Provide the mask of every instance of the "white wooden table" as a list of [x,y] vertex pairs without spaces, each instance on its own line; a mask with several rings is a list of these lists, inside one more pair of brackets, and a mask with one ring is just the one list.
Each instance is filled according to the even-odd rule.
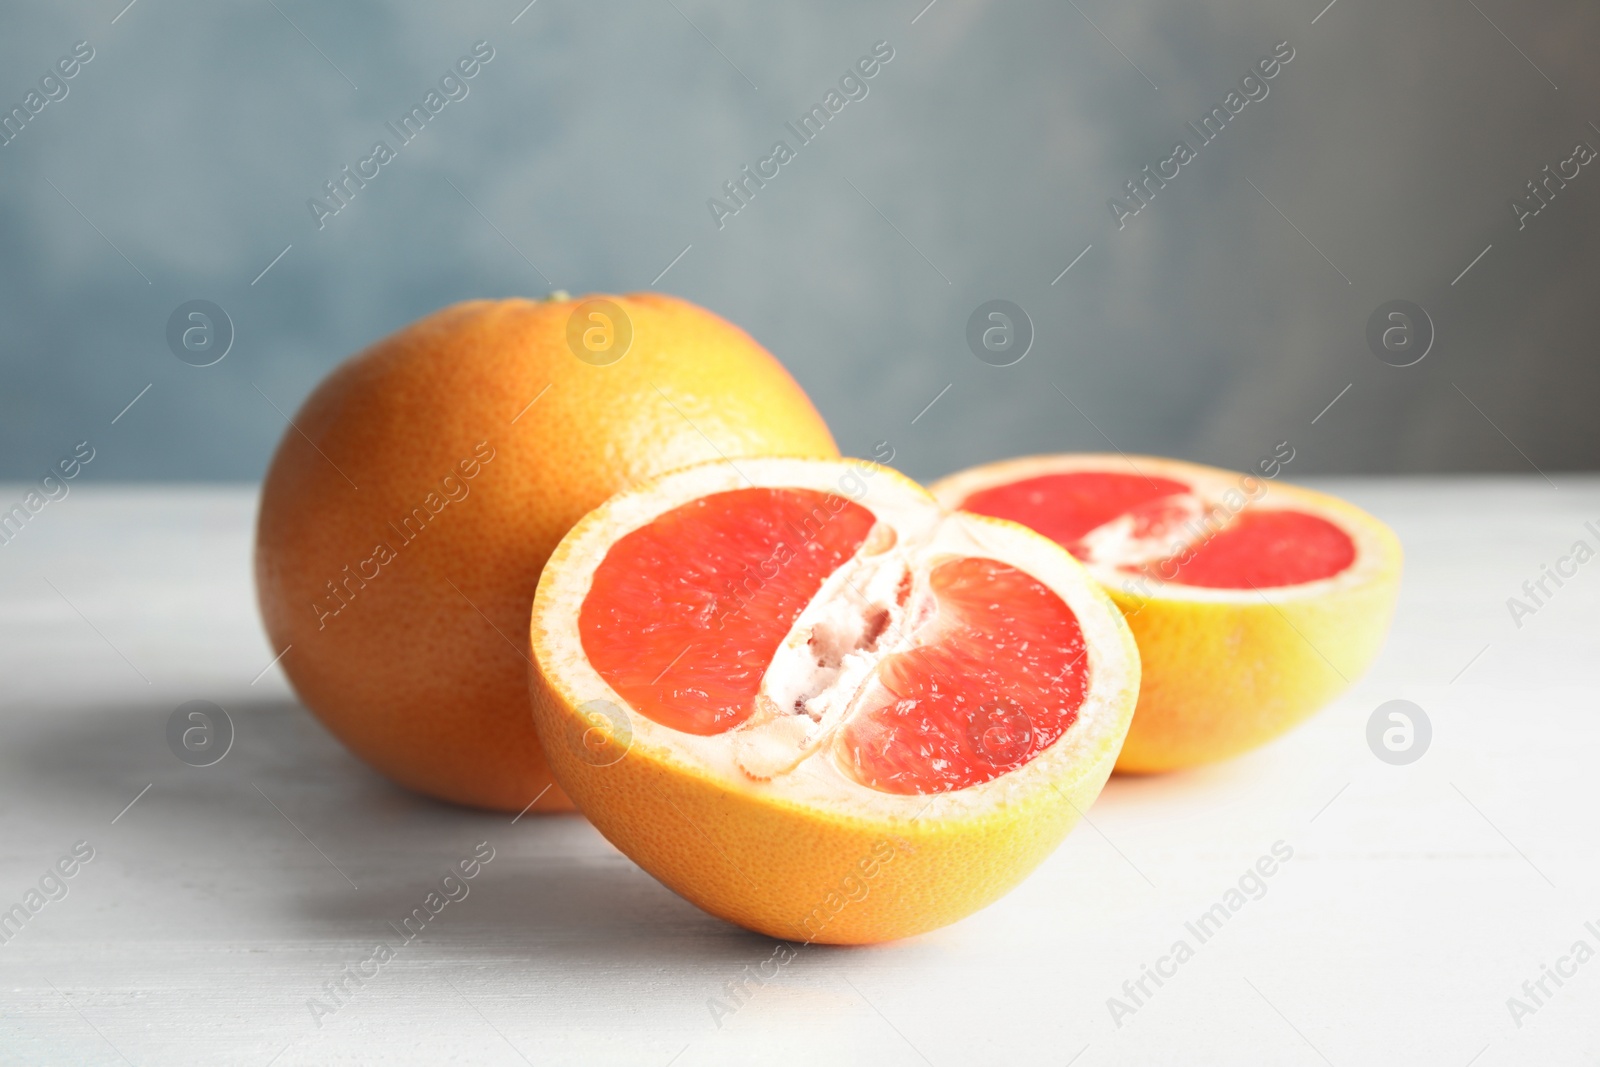
[[[0,950],[0,1064],[606,1063],[625,1064],[1286,1064],[1593,1065],[1600,1056],[1600,960],[1560,963],[1579,939],[1600,952],[1600,562],[1588,563],[1518,629],[1505,602],[1581,538],[1600,549],[1600,478],[1323,481],[1393,523],[1407,547],[1407,573],[1395,630],[1379,664],[1342,700],[1285,741],[1220,767],[1150,780],[1113,779],[1085,825],[1015,893],[961,924],[908,942],[865,949],[809,948],[718,1026],[707,1002],[773,951],[771,942],[709,918],[644,875],[577,817],[512,819],[448,807],[396,790],[344,752],[294,701],[257,624],[248,567],[254,496],[248,489],[73,488],[0,550],[0,909],[19,902],[82,840],[94,853]],[[453,865],[486,840],[495,852],[469,889],[327,1016],[307,1007],[348,964],[361,964]],[[171,710],[193,698],[226,706],[238,732],[231,752],[207,769],[180,763],[164,738]],[[1431,748],[1412,765],[1389,766],[1368,750],[1366,722],[1380,702],[1404,698],[1422,706],[1434,726]],[[1204,944],[1186,930],[1280,840],[1294,855]],[[1116,1023],[1107,1004],[1182,938],[1195,952]],[[1577,972],[1534,1002],[1522,988],[1546,964]],[[1508,997],[1533,1009],[1514,1020]]]

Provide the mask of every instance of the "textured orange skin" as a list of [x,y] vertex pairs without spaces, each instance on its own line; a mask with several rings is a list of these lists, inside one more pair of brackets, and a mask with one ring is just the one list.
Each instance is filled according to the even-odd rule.
[[[576,301],[474,301],[443,309],[403,329],[342,364],[309,396],[277,450],[262,489],[255,560],[259,605],[274,649],[293,646],[280,662],[303,702],[354,752],[389,778],[416,791],[457,803],[517,812],[548,788],[534,810],[568,810],[573,805],[553,782],[530,717],[527,689],[529,610],[544,563],[571,525],[613,493],[659,472],[722,455],[838,456],[833,438],[809,399],[781,365],[745,332],[706,310],[672,297],[647,293],[610,297],[633,322],[633,344],[619,361],[602,367],[579,360],[567,346],[566,327]],[[468,495],[446,504],[408,544],[393,527],[453,473]],[[355,575],[382,540],[396,555],[362,586]],[[495,453],[469,481],[457,468],[485,440]],[[336,616],[318,617],[336,605],[328,582],[343,582],[349,601]]]
[[597,768],[576,756],[586,722],[578,717],[576,695],[561,693],[536,671],[530,672],[535,708],[556,774],[589,819],[617,848],[679,895],[720,918],[778,939],[799,943],[871,944],[913,936],[960,920],[1008,893],[1057,847],[1097,797],[1115,762],[1115,739],[1110,740],[1081,777],[1064,789],[1034,788],[998,814],[983,818],[947,818],[937,811],[918,821],[827,815],[797,805],[733,790],[637,744],[616,763]]
[[[1123,613],[1137,641],[1142,667],[1141,688],[1133,722],[1115,767],[1120,773],[1158,773],[1229,759],[1285,734],[1338,696],[1371,665],[1384,643],[1398,596],[1402,565],[1401,544],[1389,528],[1353,504],[1298,486],[1279,484],[1274,490],[1286,504],[1297,496],[1337,512],[1345,527],[1371,530],[1378,542],[1383,565],[1362,585],[1314,597],[1276,598],[1272,604],[1251,593],[1234,603],[1184,601],[1181,591],[1170,597],[1144,597],[1110,585],[1102,586]],[[1148,470],[1182,479],[1186,470],[1235,475],[1212,468],[1143,456],[1134,459]],[[949,482],[985,471],[980,467],[945,478],[929,489],[949,507],[958,504]]]

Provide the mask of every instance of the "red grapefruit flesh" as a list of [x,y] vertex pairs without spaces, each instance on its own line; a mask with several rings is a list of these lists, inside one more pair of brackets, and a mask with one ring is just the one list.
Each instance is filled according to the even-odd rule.
[[962,503],[965,510],[1019,522],[1045,535],[1083,558],[1078,542],[1082,536],[1124,514],[1188,490],[1185,484],[1169,478],[1147,478],[1107,471],[1075,471],[1027,478],[975,492]]
[[[877,521],[869,510],[838,495],[806,489],[744,488],[705,496],[673,509],[616,541],[597,568],[579,618],[583,647],[593,667],[634,709],[666,727],[699,735],[722,734],[754,715],[765,674],[786,636],[827,580],[865,545]],[[890,792],[922,794],[965,788],[1015,769],[1058,738],[1071,724],[1089,686],[1082,632],[1070,608],[1044,585],[1013,566],[982,557],[955,557],[935,564],[926,576],[928,598],[902,625],[914,627],[909,648],[883,655],[840,739],[849,770],[864,784]],[[887,609],[869,608],[856,654],[877,652],[890,617]],[[908,569],[896,594],[909,599],[915,577]]]
[[1164,567],[1175,573],[1171,580],[1180,585],[1232,589],[1294,586],[1333,577],[1350,567],[1356,556],[1354,541],[1343,530],[1325,518],[1293,510],[1265,510],[1241,513],[1230,524],[1185,555],[1171,557],[1148,568],[1164,574]]
[[1089,685],[1082,631],[1072,611],[1050,590],[1020,570],[988,559],[968,557],[940,563],[929,576],[938,619],[927,643],[885,659],[877,679],[881,690],[845,728],[843,738],[857,776],[868,785],[894,793],[925,794],[965,788],[1021,766],[1070,728]]
[[[1163,536],[1185,550],[1139,567],[1122,564],[1125,570],[1143,570],[1182,585],[1239,589],[1297,585],[1334,576],[1355,562],[1355,546],[1349,535],[1328,519],[1291,508],[1242,511],[1209,536],[1196,540],[1184,524],[1195,512],[1184,505],[1194,499],[1194,486],[1173,478],[1100,471],[1072,471],[1033,477],[975,492],[960,502],[962,509],[1019,522],[1051,538],[1082,560],[1095,561],[1096,552],[1083,538],[1123,517],[1131,521],[1131,538],[1141,541]],[[1112,557],[1101,562],[1119,563]]]
[[840,497],[810,490],[751,488],[717,494],[687,503],[617,541],[598,568],[580,618],[584,647],[597,671],[636,709],[662,724],[694,734],[713,734],[735,727],[749,718],[763,676],[784,636],[827,578],[863,544],[875,520],[869,511]]

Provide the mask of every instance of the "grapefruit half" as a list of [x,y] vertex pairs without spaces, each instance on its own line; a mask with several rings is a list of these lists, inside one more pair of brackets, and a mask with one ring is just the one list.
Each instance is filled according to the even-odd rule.
[[1076,454],[1020,458],[974,468],[939,481],[931,490],[943,504],[1022,523],[1053,539],[1082,561],[1124,612],[1141,650],[1142,684],[1135,719],[1116,766],[1124,772],[1158,772],[1226,759],[1283,734],[1330,701],[1367,668],[1383,644],[1397,596],[1401,569],[1400,543],[1386,525],[1364,511],[1331,496],[1251,475],[1155,457]]
[[535,724],[557,780],[607,839],[671,889],[717,916],[775,937],[801,942],[864,943],[903,937],[956,921],[1010,890],[1060,842],[1109,776],[1132,714],[1140,676],[1136,648],[1119,612],[1084,569],[1054,543],[1012,522],[946,511],[916,483],[870,462],[770,459],[710,463],[673,472],[614,497],[580,521],[556,549],[540,580],[531,620]]

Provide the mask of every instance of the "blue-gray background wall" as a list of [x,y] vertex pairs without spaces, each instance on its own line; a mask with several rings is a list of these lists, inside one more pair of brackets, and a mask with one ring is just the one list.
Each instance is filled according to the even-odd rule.
[[[0,110],[10,110],[81,39],[96,55],[0,154],[0,478],[32,478],[84,438],[96,445],[92,479],[258,479],[291,411],[334,363],[435,307],[469,297],[643,289],[688,246],[658,284],[739,322],[779,356],[814,397],[847,452],[889,438],[905,470],[922,477],[1018,452],[1120,448],[1244,467],[1290,440],[1297,471],[1549,471],[1597,466],[1600,165],[1590,164],[1520,229],[1508,202],[1582,140],[1600,148],[1600,8],[1573,0],[1336,0],[1187,2],[909,0],[781,5],[718,0],[515,0],[442,4],[71,0],[7,6],[0,18]],[[495,59],[321,231],[306,204],[341,167],[354,163],[480,39]],[[1120,231],[1106,202],[1146,163],[1153,164],[1281,40],[1296,56],[1197,158]],[[880,39],[895,58],[720,231],[705,203],[745,164],[753,164]],[[1037,338],[1024,361],[1002,369],[978,361],[964,339],[969,314],[991,297],[1013,300],[1032,318]],[[205,369],[179,362],[164,340],[168,314],[195,297],[222,305],[237,329],[228,357]],[[1424,361],[1403,369],[1380,363],[1364,339],[1370,313],[1392,298],[1426,307],[1438,336]]]

